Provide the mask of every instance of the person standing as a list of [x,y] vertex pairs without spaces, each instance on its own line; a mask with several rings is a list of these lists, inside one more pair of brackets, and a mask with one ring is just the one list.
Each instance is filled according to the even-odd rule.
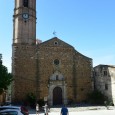
[[67,107],[65,105],[61,108],[61,112],[60,115],[69,115],[69,113]]
[[44,107],[44,109],[45,115],[48,115],[48,107],[47,102]]
[[39,110],[39,104],[36,104],[36,115],[40,115],[38,114]]

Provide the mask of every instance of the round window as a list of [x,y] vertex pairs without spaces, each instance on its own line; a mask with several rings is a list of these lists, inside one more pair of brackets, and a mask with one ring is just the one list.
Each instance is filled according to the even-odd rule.
[[57,59],[55,59],[54,62],[55,65],[59,65],[59,60]]
[[56,45],[58,45],[58,42],[56,41],[53,43]]

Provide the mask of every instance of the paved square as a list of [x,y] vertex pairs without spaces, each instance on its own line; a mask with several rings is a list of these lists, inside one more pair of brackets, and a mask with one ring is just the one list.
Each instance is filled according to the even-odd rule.
[[[115,115],[115,110],[90,110],[88,111],[82,111],[76,112],[78,111],[74,112],[69,112],[69,115]],[[60,115],[60,112],[50,112],[49,115]],[[44,113],[39,113],[39,115],[44,115]],[[29,114],[32,115],[37,115],[33,113],[34,114]]]

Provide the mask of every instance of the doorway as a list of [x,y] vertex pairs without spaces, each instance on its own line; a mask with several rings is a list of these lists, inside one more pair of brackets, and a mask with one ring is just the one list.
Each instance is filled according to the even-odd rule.
[[53,91],[53,105],[61,105],[62,103],[62,89],[59,87],[55,87]]

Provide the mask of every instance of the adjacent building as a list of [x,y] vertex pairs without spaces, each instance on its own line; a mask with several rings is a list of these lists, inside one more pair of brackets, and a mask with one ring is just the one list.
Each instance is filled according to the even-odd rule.
[[94,83],[95,89],[99,90],[100,91],[106,96],[107,96],[110,101],[115,104],[115,66],[109,65],[99,65],[95,67],[94,68]]

